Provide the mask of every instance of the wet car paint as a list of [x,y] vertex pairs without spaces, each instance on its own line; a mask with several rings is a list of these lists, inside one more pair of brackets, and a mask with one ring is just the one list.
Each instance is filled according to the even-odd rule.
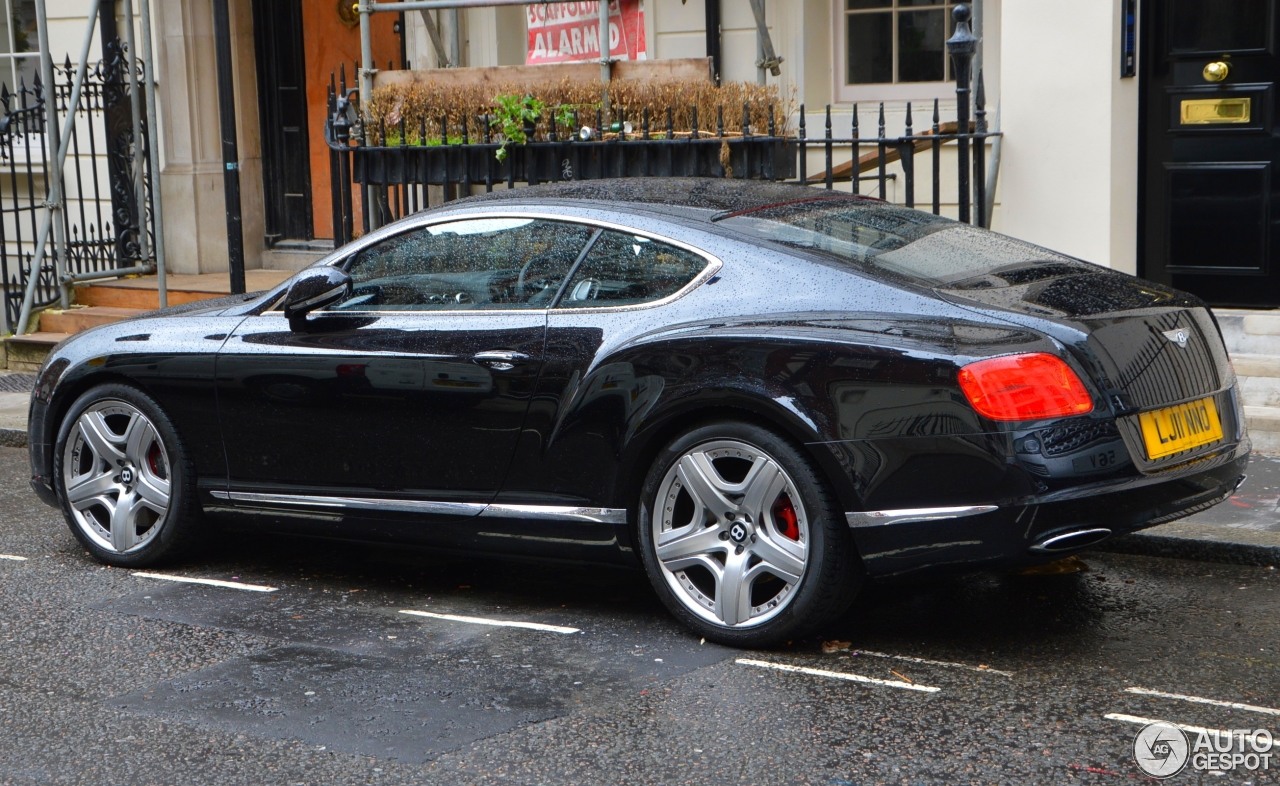
[[[855,528],[855,541],[872,576],[943,567],[1032,563],[1062,556],[1029,554],[1028,548],[1053,533],[1093,523],[1126,532],[1223,498],[1243,472],[1249,448],[1222,343],[1207,311],[1190,296],[1081,263],[1042,280],[937,291],[905,281],[836,267],[799,252],[757,243],[706,221],[709,211],[776,197],[789,187],[745,187],[700,199],[643,197],[630,182],[607,209],[586,199],[600,185],[552,187],[454,203],[408,220],[519,212],[552,213],[566,220],[613,223],[701,249],[725,264],[716,274],[673,302],[654,307],[535,311],[518,314],[317,315],[306,331],[292,332],[272,306],[289,285],[232,308],[119,322],[79,336],[52,353],[33,403],[31,452],[35,482],[48,484],[58,417],[81,390],[112,376],[132,381],[155,395],[190,444],[204,490],[205,511],[257,527],[339,537],[561,558],[635,563],[631,523],[495,520],[391,511],[352,513],[325,508],[284,510],[228,500],[225,493],[269,490],[473,504],[591,505],[636,512],[638,486],[660,446],[693,423],[715,418],[754,418],[804,444],[847,511],[997,504],[999,510],[969,518]],[[1096,408],[1087,416],[1033,423],[994,423],[977,416],[958,389],[956,371],[972,360],[1016,352],[1050,352],[1066,358],[1092,391]],[[1229,436],[1219,445],[1150,463],[1127,425],[1136,411],[1203,395],[1215,395]],[[1191,331],[1207,364],[1175,389],[1161,391],[1124,375],[1149,354],[1154,328],[1173,324]],[[469,362],[470,354],[515,343],[537,360],[508,377]],[[428,388],[428,368],[463,385],[444,392]],[[400,230],[392,225],[357,243],[373,243]],[[345,260],[354,245],[326,261]],[[671,195],[669,181],[654,192]]]

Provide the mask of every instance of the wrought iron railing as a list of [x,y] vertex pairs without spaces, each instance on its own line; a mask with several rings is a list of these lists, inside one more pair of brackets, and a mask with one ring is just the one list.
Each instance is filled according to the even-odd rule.
[[[524,124],[524,144],[496,137],[489,114],[460,121],[420,119],[418,129],[407,128],[403,116],[393,128],[359,117],[358,92],[347,88],[345,68],[331,80],[325,133],[330,152],[335,248],[372,229],[428,206],[478,192],[551,182],[622,177],[724,177],[796,182],[829,190],[846,183],[857,194],[866,180],[875,184],[874,195],[885,198],[888,182],[899,177],[892,164],[901,168],[903,204],[916,207],[918,155],[929,160],[931,212],[941,214],[944,167],[954,165],[957,192],[953,203],[959,220],[989,227],[991,215],[986,154],[987,142],[1002,135],[988,128],[982,74],[977,75],[975,93],[970,90],[970,69],[976,42],[968,27],[968,6],[956,7],[956,34],[947,43],[957,77],[955,119],[942,122],[940,102],[934,99],[928,127],[917,131],[911,102],[906,104],[902,135],[887,134],[884,103],[880,103],[875,134],[863,135],[857,105],[853,105],[848,136],[833,131],[832,108],[827,104],[822,134],[811,135],[805,107],[800,106],[794,134],[781,130],[785,123],[770,107],[763,129],[750,124],[745,106],[741,124],[728,119],[735,111],[723,106],[701,127],[694,107],[688,129],[673,128],[671,106],[664,113],[583,118],[575,114],[567,126],[550,114]],[[954,144],[957,154],[943,163],[942,149]],[[812,158],[821,161],[815,174]],[[374,143],[392,138],[397,144]]]
[[[69,60],[54,69],[54,90],[48,91],[37,75],[30,86],[22,81],[15,90],[0,84],[0,292],[3,296],[3,330],[8,333],[17,323],[30,276],[36,276],[34,307],[46,307],[58,301],[62,284],[57,271],[67,280],[89,278],[123,268],[137,268],[143,261],[139,234],[145,230],[154,241],[151,219],[151,171],[144,165],[145,210],[139,215],[131,154],[133,139],[127,75],[117,46],[108,46],[108,58],[92,68],[82,87],[64,173],[65,208],[60,213],[66,240],[66,258],[59,261],[54,243],[49,243],[37,271],[31,269],[40,224],[48,198],[47,173],[51,166],[49,137],[56,132],[48,126],[45,103],[52,91],[59,121],[67,115],[75,69]],[[147,145],[146,127],[140,144]]]

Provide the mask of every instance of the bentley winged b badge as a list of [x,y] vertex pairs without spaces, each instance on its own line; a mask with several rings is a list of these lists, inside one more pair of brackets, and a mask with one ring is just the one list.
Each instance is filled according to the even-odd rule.
[[1162,331],[1162,335],[1171,342],[1175,343],[1180,348],[1186,348],[1189,337],[1187,330],[1183,328],[1179,328],[1166,331]]

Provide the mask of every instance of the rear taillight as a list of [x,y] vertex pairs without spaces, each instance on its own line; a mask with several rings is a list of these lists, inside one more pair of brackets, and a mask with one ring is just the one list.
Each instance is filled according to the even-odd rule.
[[1076,373],[1060,358],[1045,352],[997,357],[973,363],[962,368],[957,376],[961,390],[978,413],[992,420],[1005,421],[1024,421],[1085,414],[1093,409],[1092,398]]

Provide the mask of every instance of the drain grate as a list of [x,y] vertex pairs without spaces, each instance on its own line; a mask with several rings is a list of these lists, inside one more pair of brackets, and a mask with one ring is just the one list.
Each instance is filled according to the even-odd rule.
[[33,390],[36,382],[37,374],[14,373],[16,374],[0,374],[0,392],[29,392]]

